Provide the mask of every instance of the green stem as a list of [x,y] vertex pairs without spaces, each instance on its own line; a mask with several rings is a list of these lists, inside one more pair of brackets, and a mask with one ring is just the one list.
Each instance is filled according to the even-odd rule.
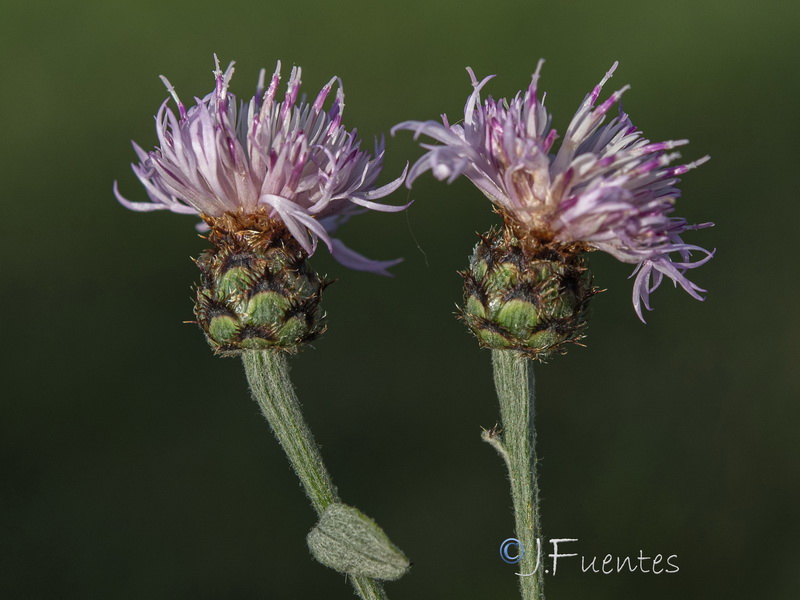
[[[289,366],[284,353],[265,350],[246,350],[241,354],[251,392],[298,476],[316,512],[320,516],[331,503],[339,501],[337,491],[325,466],[312,434],[302,416],[301,409],[289,377]],[[386,600],[386,595],[380,583],[367,577],[351,576],[351,583],[362,600]]]
[[502,435],[498,436],[494,431],[485,432],[483,438],[494,446],[503,458],[508,469],[515,516],[516,537],[520,541],[525,552],[519,564],[520,586],[523,600],[543,600],[543,565],[537,565],[538,547],[536,541],[537,537],[541,538],[539,510],[539,490],[536,472],[534,413],[534,377],[532,361],[517,352],[508,350],[492,350],[495,385],[499,401],[502,421]]

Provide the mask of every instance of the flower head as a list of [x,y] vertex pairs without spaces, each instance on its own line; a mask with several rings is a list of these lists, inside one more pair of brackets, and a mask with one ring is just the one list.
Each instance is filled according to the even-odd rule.
[[[413,166],[406,181],[409,186],[421,174],[429,170],[439,179],[451,182],[462,174],[472,181],[497,207],[517,237],[532,239],[538,244],[577,244],[604,251],[621,261],[636,264],[632,304],[641,319],[643,305],[650,311],[649,297],[666,276],[699,301],[704,290],[688,280],[684,273],[707,262],[714,253],[684,242],[680,235],[689,230],[708,227],[714,224],[689,225],[684,219],[670,216],[680,191],[675,187],[680,175],[708,160],[708,156],[684,165],[670,166],[680,155],[670,151],[688,140],[653,143],[643,137],[620,107],[620,115],[606,122],[607,113],[620,99],[628,85],[597,105],[602,88],[617,67],[616,62],[599,84],[586,96],[569,125],[557,151],[554,147],[558,134],[551,126],[551,118],[537,92],[541,60],[526,91],[518,93],[512,100],[488,98],[481,104],[480,92],[493,75],[479,81],[469,68],[473,91],[466,104],[463,122],[451,125],[445,114],[442,123],[413,121],[400,123],[395,128],[415,131],[415,138],[424,134],[441,145],[422,144],[427,151]],[[692,252],[704,254],[700,259],[692,261]]]
[[[145,211],[165,209],[173,212],[200,215],[208,224],[225,215],[257,216],[282,223],[310,256],[321,238],[338,261],[351,268],[383,274],[398,261],[372,261],[351,250],[330,234],[351,216],[369,209],[390,212],[403,210],[407,206],[391,206],[374,202],[401,186],[406,173],[383,187],[374,186],[382,167],[383,141],[376,141],[374,157],[362,150],[355,130],[347,131],[341,122],[345,99],[340,80],[334,77],[325,85],[311,104],[299,96],[301,68],[293,67],[283,101],[277,100],[281,71],[280,61],[266,89],[263,69],[253,98],[238,105],[236,97],[228,91],[234,62],[223,73],[215,56],[215,89],[187,109],[167,79],[161,77],[178,109],[177,115],[168,107],[169,97],[163,102],[155,118],[159,145],[148,153],[133,143],[140,162],[131,166],[150,196],[150,202],[132,202],[120,195],[115,181],[114,191],[119,201],[130,210]],[[330,109],[322,109],[335,84],[337,89]]]

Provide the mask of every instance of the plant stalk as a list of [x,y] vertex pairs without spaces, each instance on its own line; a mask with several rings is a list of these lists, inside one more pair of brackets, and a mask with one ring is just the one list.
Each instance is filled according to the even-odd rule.
[[[246,350],[241,354],[251,392],[298,476],[312,505],[319,516],[331,503],[339,501],[337,491],[325,466],[312,434],[302,415],[300,405],[289,377],[289,367],[285,353],[266,350]],[[387,600],[382,585],[377,581],[363,576],[348,576],[354,588],[362,600]]]
[[543,565],[538,564],[537,538],[541,538],[539,507],[539,489],[536,471],[534,414],[534,375],[532,361],[521,354],[511,350],[492,350],[492,356],[495,384],[500,406],[503,433],[485,432],[483,438],[495,447],[503,458],[508,468],[515,518],[516,537],[521,543],[524,553],[519,563],[520,587],[523,600],[543,600]]

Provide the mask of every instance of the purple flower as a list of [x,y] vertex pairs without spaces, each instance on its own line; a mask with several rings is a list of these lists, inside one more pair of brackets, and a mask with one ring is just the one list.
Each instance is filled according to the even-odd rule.
[[[480,90],[493,76],[478,81],[471,69],[467,69],[474,89],[466,104],[463,122],[451,125],[444,114],[443,123],[412,121],[400,123],[391,130],[407,129],[415,132],[415,139],[424,134],[442,145],[421,144],[427,151],[410,169],[407,186],[428,169],[437,178],[450,183],[462,174],[472,181],[496,206],[517,235],[531,236],[543,243],[569,244],[582,241],[592,248],[605,251],[621,261],[634,264],[633,306],[642,321],[642,304],[650,311],[649,297],[666,275],[698,301],[705,291],[687,279],[684,272],[708,262],[714,253],[681,240],[685,231],[713,226],[712,222],[690,226],[684,219],[670,216],[680,192],[676,187],[678,176],[707,161],[708,156],[681,166],[668,166],[680,155],[669,150],[685,144],[687,140],[652,143],[643,137],[620,107],[620,115],[605,123],[607,112],[618,102],[627,85],[596,106],[602,87],[617,68],[617,62],[585,99],[570,123],[557,150],[553,149],[557,134],[537,89],[541,60],[526,91],[518,93],[511,101],[487,99],[481,105]],[[704,254],[697,260],[691,260],[692,251]]]
[[[265,91],[265,70],[261,71],[256,92],[251,100],[238,106],[236,97],[227,90],[234,71],[232,62],[223,73],[215,56],[216,89],[187,109],[167,79],[161,77],[178,108],[177,116],[168,106],[169,97],[161,106],[156,116],[158,146],[148,153],[133,143],[140,162],[131,166],[146,189],[151,202],[132,202],[123,197],[114,183],[115,196],[125,207],[137,211],[166,210],[213,219],[228,214],[262,214],[282,222],[310,256],[321,238],[337,261],[351,268],[388,275],[387,269],[401,260],[383,261],[368,260],[330,235],[351,216],[369,209],[390,212],[401,211],[408,206],[391,206],[374,202],[399,188],[406,173],[387,185],[375,187],[383,159],[383,140],[375,142],[375,157],[362,150],[355,130],[348,132],[341,123],[345,100],[341,82],[335,77],[323,87],[312,104],[299,95],[301,68],[292,69],[283,101],[276,101],[280,79],[280,61]],[[326,112],[323,108],[335,82],[338,86],[331,106]]]

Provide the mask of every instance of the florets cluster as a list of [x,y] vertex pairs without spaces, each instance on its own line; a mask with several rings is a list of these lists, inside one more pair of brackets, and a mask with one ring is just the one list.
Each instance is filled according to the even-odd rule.
[[[421,144],[427,151],[410,169],[407,186],[429,169],[436,178],[450,182],[464,174],[498,207],[507,225],[524,244],[587,244],[589,249],[603,250],[623,262],[634,264],[633,305],[642,319],[642,305],[650,311],[649,296],[667,276],[699,301],[704,290],[687,279],[684,272],[707,262],[714,253],[681,240],[686,231],[708,227],[714,224],[689,225],[685,219],[670,216],[680,191],[675,187],[679,176],[707,161],[708,156],[687,164],[670,166],[680,155],[669,151],[688,142],[685,140],[650,143],[621,109],[619,115],[605,123],[607,114],[629,87],[625,86],[597,105],[601,90],[616,68],[616,63],[580,105],[556,151],[555,144],[558,134],[551,126],[551,118],[537,92],[541,60],[527,89],[510,100],[488,98],[481,104],[480,92],[493,75],[479,81],[468,68],[474,90],[466,103],[463,122],[452,125],[444,114],[441,121],[406,121],[393,128],[415,131],[415,138],[424,134],[439,144]],[[700,252],[703,257],[692,261],[692,252]]]
[[[151,202],[132,202],[123,197],[115,187],[116,198],[126,207],[136,211],[169,210],[173,212],[202,215],[206,220],[229,215],[259,215],[282,223],[309,256],[314,253],[318,240],[322,240],[337,260],[350,268],[388,274],[387,268],[400,261],[372,261],[351,250],[330,234],[351,216],[368,209],[390,212],[404,210],[405,206],[388,206],[373,201],[389,194],[401,185],[406,173],[381,188],[374,185],[382,168],[383,141],[376,141],[374,156],[362,150],[355,130],[348,132],[342,124],[344,95],[340,80],[334,77],[322,89],[312,104],[299,97],[301,68],[293,67],[283,101],[277,99],[281,68],[280,62],[265,89],[265,70],[261,71],[255,95],[237,106],[237,99],[228,89],[234,71],[232,62],[223,73],[215,56],[215,89],[187,109],[167,79],[161,77],[178,109],[177,115],[168,107],[169,97],[163,102],[156,116],[157,146],[148,153],[133,143],[140,162],[131,166],[147,191]],[[330,109],[323,109],[335,83],[336,91]]]

